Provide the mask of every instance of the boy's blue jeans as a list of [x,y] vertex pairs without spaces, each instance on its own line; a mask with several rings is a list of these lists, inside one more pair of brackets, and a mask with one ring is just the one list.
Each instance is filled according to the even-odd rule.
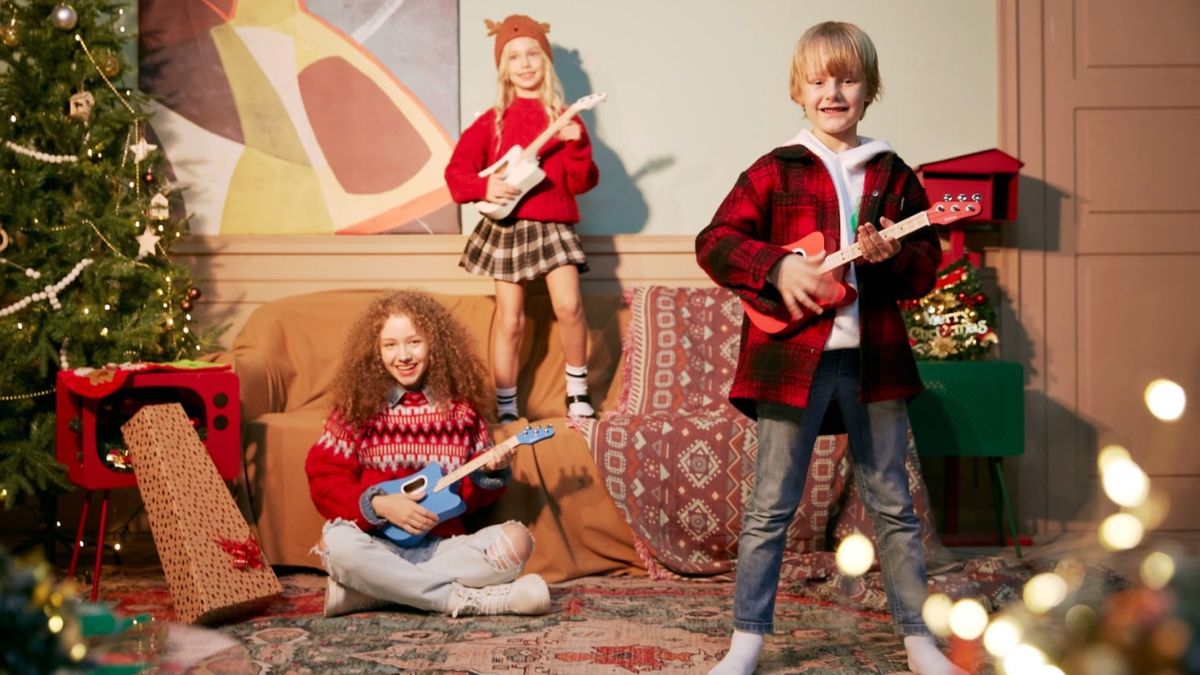
[[802,497],[814,443],[823,418],[831,402],[838,404],[846,427],[856,483],[873,520],[876,541],[889,607],[897,632],[904,635],[929,635],[921,613],[927,594],[924,553],[905,468],[908,424],[906,403],[902,400],[863,404],[859,402],[860,367],[858,350],[829,350],[822,355],[814,376],[806,409],[766,402],[758,403],[758,446],[755,485],[743,519],[736,573],[734,616],[736,630],[763,634],[772,631],[775,600],[786,533]]

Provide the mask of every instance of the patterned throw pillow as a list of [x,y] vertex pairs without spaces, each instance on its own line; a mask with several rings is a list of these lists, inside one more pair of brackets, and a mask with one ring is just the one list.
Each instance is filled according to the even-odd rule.
[[732,292],[721,288],[679,288],[650,286],[630,289],[626,293],[626,300],[631,309],[631,318],[623,347],[623,392],[615,412],[632,415],[659,412],[679,413],[733,409],[727,398],[736,368],[743,312],[740,302]]

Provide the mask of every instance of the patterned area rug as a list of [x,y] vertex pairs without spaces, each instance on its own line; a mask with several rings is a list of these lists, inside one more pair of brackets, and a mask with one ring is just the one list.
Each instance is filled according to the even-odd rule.
[[[544,617],[475,617],[454,619],[401,609],[364,613],[330,619],[321,617],[325,580],[320,574],[299,573],[280,576],[285,592],[261,614],[210,632],[218,651],[189,666],[191,672],[227,673],[306,672],[374,673],[385,672],[469,673],[704,673],[721,657],[727,647],[733,584],[621,578],[583,579],[552,586],[552,611]],[[896,673],[906,671],[902,641],[892,633],[887,614],[850,609],[793,593],[779,593],[775,634],[767,640],[759,671],[770,673]],[[161,571],[150,569],[138,572],[116,569],[104,576],[101,596],[128,614],[148,613],[167,622],[175,616]]]

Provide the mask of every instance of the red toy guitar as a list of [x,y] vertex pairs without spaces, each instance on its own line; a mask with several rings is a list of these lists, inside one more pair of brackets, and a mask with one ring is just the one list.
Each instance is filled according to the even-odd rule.
[[[944,225],[979,215],[979,195],[973,195],[973,201],[967,201],[966,195],[959,195],[959,201],[952,201],[947,194],[945,200],[936,203],[926,210],[878,231],[885,239],[898,240],[930,224]],[[826,277],[822,286],[829,289],[826,296],[817,300],[823,308],[837,308],[852,303],[857,297],[856,290],[843,282],[845,265],[861,257],[863,253],[860,243],[856,242],[847,247],[828,254],[818,271]],[[764,313],[743,299],[742,304],[749,319],[759,329],[771,335],[784,335],[799,329],[812,318],[812,313],[806,310],[800,318],[795,318],[781,301],[773,310]],[[794,253],[807,256],[824,251],[834,251],[836,243],[821,232],[813,232],[785,247]]]

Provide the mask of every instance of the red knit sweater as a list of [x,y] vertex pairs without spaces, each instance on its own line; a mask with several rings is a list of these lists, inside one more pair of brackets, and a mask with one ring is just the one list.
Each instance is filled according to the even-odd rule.
[[[438,462],[446,474],[456,469],[478,454],[493,447],[492,436],[485,421],[468,404],[456,403],[439,409],[427,403],[419,406],[398,405],[394,410],[382,411],[357,430],[347,426],[339,412],[335,410],[326,420],[322,434],[309,451],[305,465],[312,501],[323,517],[331,520],[337,518],[353,521],[365,532],[374,529],[360,509],[360,500],[365,490],[381,482],[414,474],[432,462]],[[478,488],[469,476],[460,483],[459,494],[467,506],[468,513],[492,502],[503,493],[503,489],[489,490]],[[445,537],[466,533],[460,519],[455,517],[440,524],[430,532],[435,535]]]
[[[515,98],[503,114],[501,140],[498,149],[495,141],[494,108],[479,117],[462,134],[445,171],[445,178],[453,199],[459,203],[482,201],[486,195],[487,178],[479,178],[478,173],[494,163],[513,145],[528,147],[550,123],[539,99]],[[509,218],[576,224],[580,218],[575,196],[591,189],[599,182],[598,169],[593,161],[590,139],[581,119],[577,118],[582,134],[579,140],[565,143],[556,137],[547,142],[539,153],[540,165],[547,177],[522,199]]]

